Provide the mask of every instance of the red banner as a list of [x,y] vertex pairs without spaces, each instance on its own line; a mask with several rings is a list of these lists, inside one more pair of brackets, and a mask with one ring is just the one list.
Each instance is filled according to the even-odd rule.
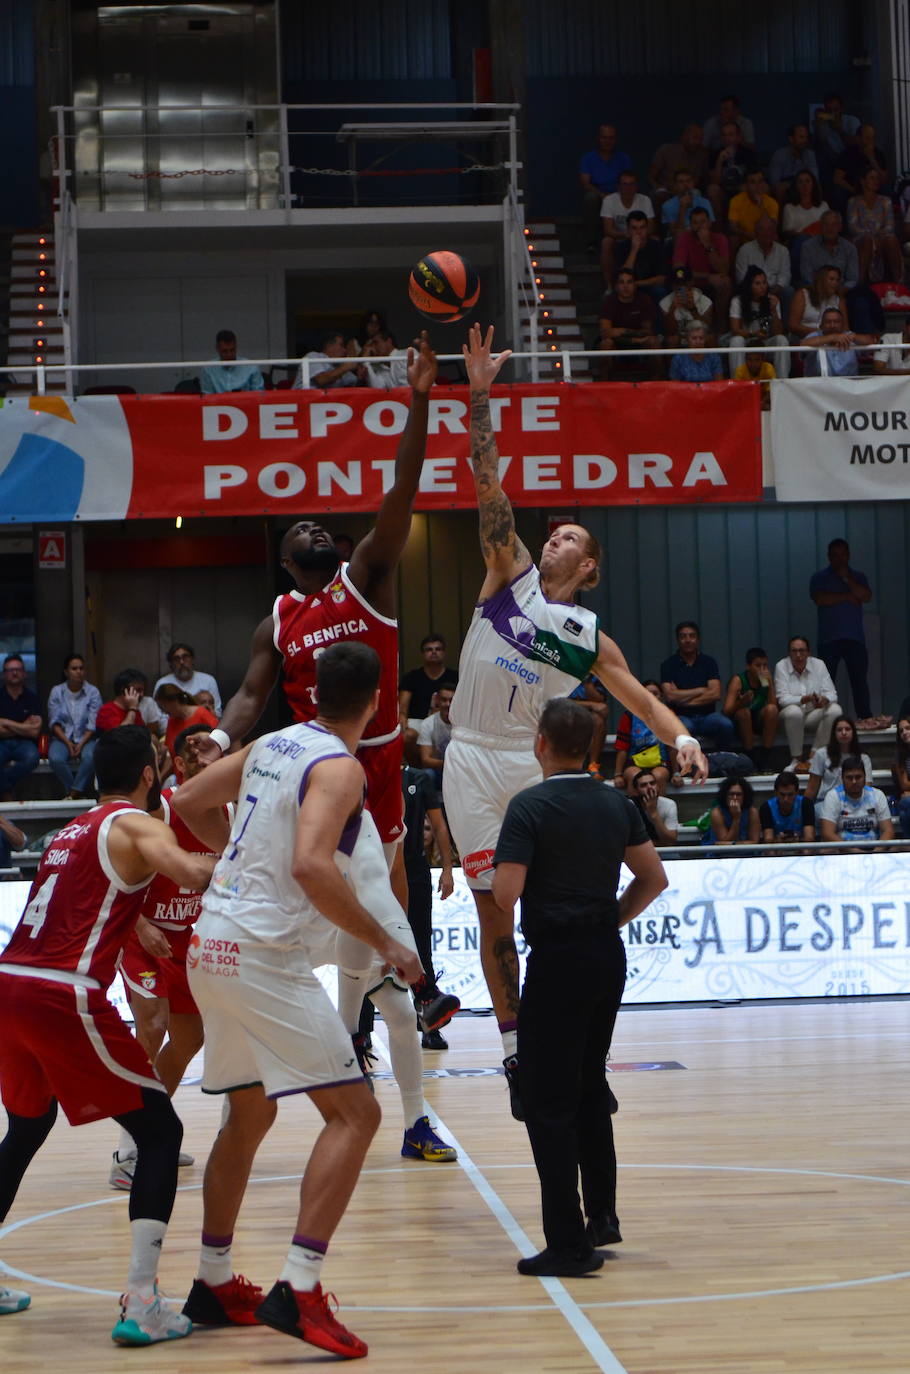
[[[132,441],[133,474],[128,516],[219,515],[375,510],[393,479],[395,452],[408,415],[408,391],[343,390],[249,393],[212,397],[120,397]],[[758,501],[761,491],[759,388],[723,381],[700,386],[683,383],[517,385],[496,390],[490,401],[504,488],[515,506],[720,503]],[[469,439],[469,393],[467,387],[438,387],[431,397],[429,441],[416,506],[423,511],[475,506]]]

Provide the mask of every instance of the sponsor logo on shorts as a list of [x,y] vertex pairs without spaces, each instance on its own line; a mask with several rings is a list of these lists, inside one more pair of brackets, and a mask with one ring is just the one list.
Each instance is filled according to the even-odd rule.
[[494,849],[476,851],[463,857],[462,862],[463,871],[468,878],[477,878],[493,869]]
[[194,933],[189,942],[186,958],[186,964],[188,969],[195,969],[199,963],[201,939],[198,933]]
[[504,656],[498,656],[495,665],[525,680],[530,686],[540,682],[539,674],[527,668],[519,658],[508,659]]
[[202,942],[200,961],[203,973],[227,977],[239,977],[240,949],[238,942],[210,937]]

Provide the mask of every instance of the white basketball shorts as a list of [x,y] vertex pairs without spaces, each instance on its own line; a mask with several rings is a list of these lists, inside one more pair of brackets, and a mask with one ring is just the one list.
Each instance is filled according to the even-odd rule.
[[508,803],[516,793],[542,780],[542,773],[532,749],[497,748],[494,739],[481,743],[453,738],[446,750],[443,773],[443,795],[446,814],[460,857],[465,878],[473,890],[488,891],[492,888],[493,857]]

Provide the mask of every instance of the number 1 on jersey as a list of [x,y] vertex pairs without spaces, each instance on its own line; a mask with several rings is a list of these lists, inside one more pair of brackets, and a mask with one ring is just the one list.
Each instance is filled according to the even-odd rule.
[[512,686],[512,687],[507,708],[508,711],[511,711],[513,703],[517,690],[517,683]]

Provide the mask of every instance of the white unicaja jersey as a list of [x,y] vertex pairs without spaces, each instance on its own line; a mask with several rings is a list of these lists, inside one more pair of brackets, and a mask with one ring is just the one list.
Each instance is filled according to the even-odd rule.
[[459,664],[459,679],[450,713],[455,739],[481,735],[513,747],[532,747],[543,705],[551,698],[569,696],[587,676],[598,658],[598,617],[591,611],[577,605],[549,601],[542,591],[538,568],[532,565],[499,592],[476,606],[462,649]]
[[[229,920],[243,936],[278,946],[307,945],[314,931],[322,932],[327,919],[309,901],[291,872],[299,811],[313,766],[327,759],[353,757],[335,735],[314,723],[300,723],[263,737],[254,743],[245,763],[231,836],[205,893],[197,932],[204,937],[207,917]],[[361,825],[359,816],[344,830],[336,856],[344,870],[344,855],[351,852]]]

